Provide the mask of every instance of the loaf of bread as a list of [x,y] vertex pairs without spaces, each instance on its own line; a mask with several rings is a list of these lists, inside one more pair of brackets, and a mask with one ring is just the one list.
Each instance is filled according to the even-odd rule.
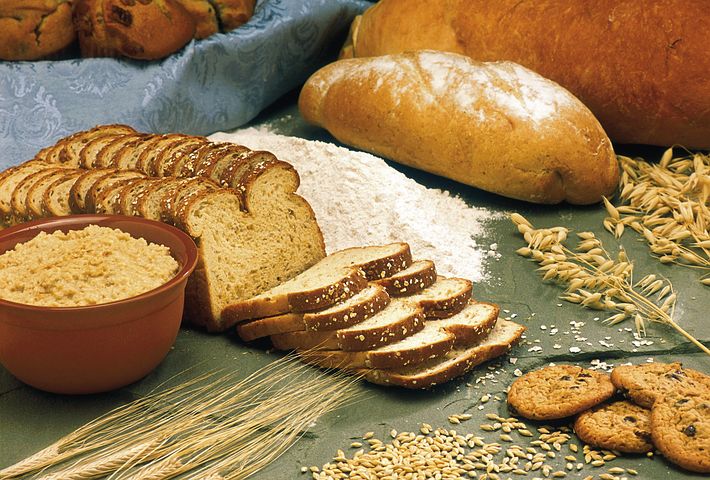
[[[199,249],[198,265],[189,280],[186,295],[186,320],[212,331],[220,331],[228,327],[222,320],[222,310],[226,307],[249,299],[298,275],[325,256],[323,239],[310,205],[295,193],[299,183],[298,175],[291,165],[280,161],[267,152],[253,152],[247,148],[230,144],[215,144],[202,137],[139,134],[129,127],[118,125],[107,125],[74,134],[43,150],[31,161],[0,173],[0,228],[41,216],[81,213],[102,213],[136,215],[173,224],[191,235]],[[164,172],[167,164],[175,164],[174,156],[182,152],[180,146],[196,144],[202,145],[200,154],[181,158],[183,177],[157,177],[148,172]],[[222,155],[209,155],[220,151]]]
[[76,37],[72,24],[72,0],[1,0],[0,5],[0,60],[34,60],[44,58],[51,58],[60,53],[72,44]]
[[328,65],[317,72],[307,81],[300,94],[299,109],[307,121],[323,127],[342,142],[404,164],[453,179],[466,184],[509,197],[539,203],[556,203],[564,201],[577,204],[595,203],[615,190],[618,180],[618,166],[610,141],[590,111],[565,89],[525,68],[510,62],[479,63],[463,55],[431,51],[419,51],[381,57],[346,59]]
[[593,2],[570,2],[563,0],[541,0],[526,2],[515,0],[382,0],[353,22],[350,39],[342,54],[362,57],[389,54],[419,49],[435,49],[465,54],[478,61],[513,61],[555,81],[569,90],[590,108],[614,142],[665,145],[679,144],[696,148],[710,148],[710,58],[706,33],[710,28],[707,2],[703,0],[658,0],[651,2],[628,0],[601,0]]

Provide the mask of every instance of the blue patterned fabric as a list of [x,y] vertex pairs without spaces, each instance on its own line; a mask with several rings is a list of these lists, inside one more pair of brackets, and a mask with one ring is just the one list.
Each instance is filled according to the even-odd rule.
[[264,0],[258,3],[254,16],[248,23],[227,34],[216,34],[204,40],[193,41],[180,52],[158,62],[142,62],[111,59],[81,59],[47,62],[0,62],[0,168],[4,169],[33,157],[38,150],[73,132],[108,123],[126,123],[141,131],[158,133],[173,132],[204,134],[240,126],[253,118],[266,106],[301,83],[326,60],[325,53],[337,48],[353,17],[372,4],[363,0]]

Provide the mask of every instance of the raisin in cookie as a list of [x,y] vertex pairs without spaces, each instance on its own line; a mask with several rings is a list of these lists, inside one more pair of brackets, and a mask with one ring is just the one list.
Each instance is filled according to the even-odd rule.
[[677,362],[668,364],[656,362],[643,364],[620,366],[613,369],[611,376],[612,383],[618,388],[630,399],[642,407],[651,408],[657,397],[661,397],[680,388],[695,389],[699,388],[710,389],[710,377],[699,372],[688,368],[683,368],[681,363]]
[[508,393],[508,403],[511,408],[520,415],[533,420],[550,420],[568,417],[588,409],[606,400],[612,396],[615,390],[608,375],[571,365],[555,365],[531,372],[519,378],[512,384]]
[[653,442],[666,458],[684,468],[696,472],[710,472],[710,389],[701,389],[699,390],[678,390],[664,396],[659,397],[654,404],[651,415],[651,429]]
[[646,409],[628,401],[622,400],[597,406],[580,414],[574,424],[574,429],[579,438],[586,443],[604,449],[632,453],[644,453],[652,450],[650,422],[650,410]]

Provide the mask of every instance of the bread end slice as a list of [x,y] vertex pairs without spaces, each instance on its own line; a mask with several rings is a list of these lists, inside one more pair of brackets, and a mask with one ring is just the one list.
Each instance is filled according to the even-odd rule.
[[382,385],[393,385],[411,389],[420,389],[429,388],[465,374],[475,367],[487,361],[507,353],[520,339],[525,330],[524,326],[508,321],[499,319],[495,328],[487,338],[476,346],[453,349],[442,358],[399,369],[360,369],[359,372],[370,382]]

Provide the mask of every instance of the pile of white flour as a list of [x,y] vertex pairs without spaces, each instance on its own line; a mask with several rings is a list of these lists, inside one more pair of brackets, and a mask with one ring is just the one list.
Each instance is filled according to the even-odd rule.
[[299,192],[312,206],[324,236],[326,247],[329,253],[348,247],[381,244],[402,241],[409,243],[414,259],[433,259],[440,274],[449,276],[453,275],[479,281],[485,278],[485,261],[492,257],[489,248],[478,245],[475,239],[485,234],[485,223],[495,215],[484,208],[472,208],[459,198],[453,197],[448,192],[423,186],[387,165],[385,161],[367,153],[354,151],[328,143],[278,135],[265,130],[250,128],[228,134],[218,133],[210,137],[215,140],[235,142],[254,150],[264,150],[272,152],[281,160],[291,163],[299,173],[301,180]]

